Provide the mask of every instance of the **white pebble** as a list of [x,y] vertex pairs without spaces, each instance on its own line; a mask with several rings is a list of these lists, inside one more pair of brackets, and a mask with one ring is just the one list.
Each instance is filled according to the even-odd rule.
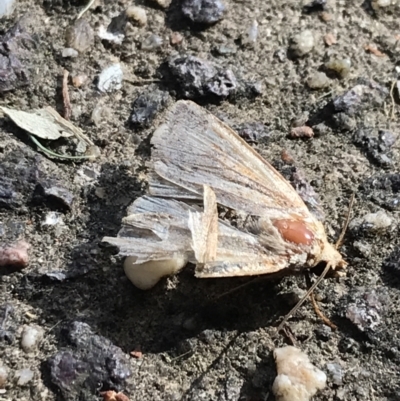
[[169,4],[170,6],[172,0],[154,0],[160,7],[165,8],[169,7]]
[[98,84],[98,89],[102,92],[110,92],[118,90],[122,88],[123,72],[120,64],[118,63],[108,67],[102,71],[99,77]]
[[114,33],[107,30],[107,28],[102,25],[98,28],[97,34],[100,39],[103,40],[120,45],[121,45],[125,37],[126,36],[122,33]]
[[134,21],[140,26],[145,26],[147,23],[147,17],[146,12],[143,8],[136,6],[131,6],[127,8],[125,12],[126,16]]
[[0,389],[4,389],[7,383],[8,379],[8,370],[4,365],[0,364]]
[[78,57],[79,54],[78,51],[72,48],[64,48],[62,51],[62,57],[65,58],[74,58]]
[[25,326],[22,333],[21,346],[24,351],[28,353],[36,350],[39,344],[43,338],[44,332],[44,331],[41,327],[33,325],[29,326]]
[[310,362],[308,356],[299,349],[292,346],[285,347],[274,349],[274,355],[277,367],[277,376],[274,381],[272,389],[277,401],[308,401],[318,390],[322,390],[326,385],[326,374],[320,370]]
[[13,13],[16,3],[16,1],[14,0],[1,0],[0,3],[0,18],[3,17],[9,16]]
[[28,368],[24,368],[15,372],[14,379],[15,381],[18,386],[23,386],[27,384],[33,379],[34,375],[34,374],[32,370]]
[[379,211],[375,213],[370,213],[360,218],[356,218],[352,220],[349,226],[350,229],[355,229],[360,228],[371,231],[383,231],[387,229],[392,225],[393,221],[391,217],[383,211]]
[[308,30],[304,30],[292,38],[291,50],[295,56],[300,57],[304,56],[305,55],[310,52],[314,47],[314,36],[312,31]]
[[136,257],[126,257],[124,264],[124,271],[130,281],[139,289],[146,290],[155,286],[162,277],[174,274],[176,273],[186,265],[187,260],[182,257],[178,257],[174,259],[159,261],[150,261],[143,263],[136,263]]

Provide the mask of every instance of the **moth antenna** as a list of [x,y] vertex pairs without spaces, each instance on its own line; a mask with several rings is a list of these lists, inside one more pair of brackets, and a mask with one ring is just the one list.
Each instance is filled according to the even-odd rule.
[[348,210],[345,223],[343,227],[340,235],[335,245],[335,248],[338,249],[341,247],[343,240],[349,224],[350,220],[351,211],[354,203],[355,197],[355,193],[353,192],[351,196],[348,208]]
[[320,309],[315,299],[314,293],[310,293],[310,298],[314,308],[314,310],[318,317],[328,326],[333,330],[337,330],[337,326],[333,323],[331,322],[329,318],[326,317]]
[[296,313],[298,309],[299,309],[314,290],[325,277],[331,267],[331,264],[327,264],[323,272],[322,273],[315,282],[309,289],[305,295],[290,311],[284,318],[277,328],[275,333],[279,333],[282,329],[290,317]]

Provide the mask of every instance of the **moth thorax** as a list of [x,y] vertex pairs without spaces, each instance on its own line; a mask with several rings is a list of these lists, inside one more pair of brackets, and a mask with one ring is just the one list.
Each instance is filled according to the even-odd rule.
[[285,241],[300,245],[305,245],[309,246],[313,243],[315,236],[313,232],[309,229],[304,221],[300,220],[280,219],[281,220],[276,220],[272,223],[277,229]]

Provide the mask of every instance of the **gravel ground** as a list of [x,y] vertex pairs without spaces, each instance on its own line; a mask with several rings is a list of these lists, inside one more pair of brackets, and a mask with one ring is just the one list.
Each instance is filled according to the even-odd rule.
[[[101,391],[122,391],[133,400],[274,400],[271,389],[276,373],[272,352],[274,348],[294,341],[328,377],[328,385],[314,400],[398,400],[400,396],[400,308],[399,304],[400,270],[399,212],[400,208],[399,135],[400,7],[397,1],[286,1],[274,0],[174,1],[165,7],[165,1],[96,1],[77,24],[75,19],[87,3],[77,0],[19,0],[13,13],[0,19],[0,106],[26,111],[51,106],[65,116],[62,82],[64,70],[69,71],[70,122],[81,128],[100,154],[93,160],[63,160],[45,154],[5,116],[0,118],[0,359],[0,400],[102,400]],[[103,236],[115,236],[129,204],[146,191],[151,134],[163,120],[165,109],[180,98],[191,98],[234,128],[283,173],[307,199],[316,203],[315,213],[322,218],[332,243],[337,239],[344,224],[351,195],[355,193],[352,219],[341,250],[349,265],[346,277],[325,279],[315,293],[320,307],[338,328],[333,331],[318,318],[309,302],[288,322],[291,335],[272,336],[271,331],[308,288],[304,275],[252,282],[247,278],[197,280],[191,266],[146,292],[136,289],[126,278],[114,250],[101,243]],[[78,154],[82,144],[72,137],[40,141],[55,153]],[[17,247],[20,265],[28,243],[29,266],[5,266],[11,247]],[[113,79],[103,77],[109,66],[115,66]],[[203,10],[196,10],[196,3],[204,3]],[[20,25],[6,35],[18,20]]]

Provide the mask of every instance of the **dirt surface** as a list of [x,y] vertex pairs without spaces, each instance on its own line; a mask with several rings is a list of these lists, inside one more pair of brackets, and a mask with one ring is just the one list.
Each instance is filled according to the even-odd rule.
[[[5,118],[0,119],[0,156],[1,178],[0,233],[3,248],[21,238],[31,245],[29,266],[21,270],[1,266],[0,318],[7,316],[1,327],[0,356],[9,376],[0,393],[0,400],[98,400],[102,390],[121,390],[133,400],[274,400],[271,389],[276,374],[272,349],[290,343],[289,336],[272,337],[272,330],[307,288],[304,275],[260,281],[223,296],[251,279],[196,280],[191,266],[146,292],[136,289],[124,275],[121,261],[100,240],[105,236],[116,236],[128,205],[146,190],[150,135],[163,119],[163,108],[182,97],[182,87],[167,70],[172,55],[193,55],[234,72],[238,87],[225,98],[197,93],[191,97],[237,130],[255,122],[264,132],[252,146],[268,160],[279,166],[281,150],[285,148],[319,196],[330,241],[335,242],[343,226],[352,192],[356,193],[351,223],[341,250],[349,265],[346,278],[326,278],[315,292],[321,309],[338,327],[336,332],[324,325],[307,302],[288,323],[293,338],[316,365],[328,374],[328,386],[314,398],[318,400],[398,400],[400,396],[400,289],[399,211],[400,203],[399,141],[392,143],[399,132],[398,90],[389,91],[400,73],[400,7],[396,4],[374,10],[369,1],[328,1],[321,11],[320,6],[304,8],[298,1],[224,0],[227,10],[222,20],[211,26],[193,26],[181,16],[179,1],[165,9],[150,1],[137,1],[147,12],[147,24],[141,27],[129,22],[121,45],[99,40],[96,31],[101,25],[106,26],[132,3],[125,1],[98,1],[83,17],[96,32],[90,47],[75,58],[62,57],[66,29],[72,25],[85,3],[71,0],[19,0],[13,15],[0,20],[1,35],[23,16],[24,28],[34,40],[20,62],[29,73],[28,84],[0,94],[0,105],[27,111],[50,105],[62,113],[61,84],[64,68],[73,76],[86,73],[88,80],[80,89],[68,84],[72,110],[71,122],[82,129],[100,150],[100,155],[94,162],[65,161],[43,155],[22,131]],[[152,121],[130,124],[133,102],[141,95],[157,91],[163,92]],[[306,82],[317,71],[324,71],[324,62],[336,59],[350,59],[350,72],[342,78],[329,72],[325,89],[311,90]],[[120,61],[124,75],[121,89],[101,94],[96,83],[102,69]],[[42,340],[28,353],[21,346],[22,330],[32,324],[44,330]],[[316,42],[311,50],[300,57],[290,38],[308,29]],[[44,143],[55,152],[73,154],[76,144],[72,139]],[[312,126],[315,136],[311,138],[290,138],[292,124]],[[26,384],[17,383],[17,372],[28,367],[34,375]],[[55,355],[72,356],[57,377]],[[161,45],[145,50],[149,33],[163,40]],[[170,44],[172,31],[183,35],[181,44]],[[248,32],[255,20],[259,22],[256,41]],[[358,85],[363,87],[345,99],[338,98]],[[57,220],[55,224],[43,224],[49,216]]]

